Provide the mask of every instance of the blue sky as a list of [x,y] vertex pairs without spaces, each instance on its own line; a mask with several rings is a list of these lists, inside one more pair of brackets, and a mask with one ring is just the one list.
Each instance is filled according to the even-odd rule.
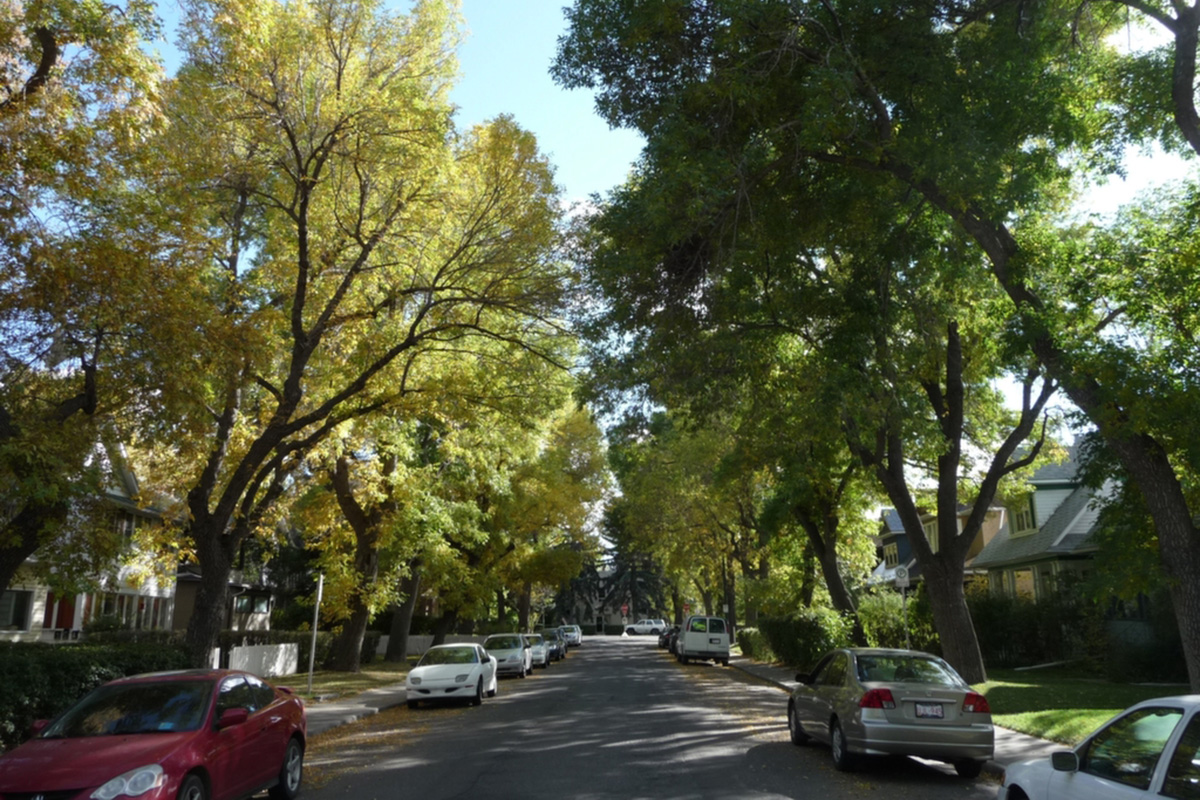
[[594,111],[594,96],[586,90],[566,91],[555,85],[548,73],[558,38],[566,30],[563,9],[568,0],[462,0],[462,13],[466,20],[466,39],[459,52],[461,79],[452,99],[461,107],[456,120],[464,128],[503,113],[511,114],[521,126],[533,132],[557,169],[556,175],[568,201],[583,199],[594,193],[603,193],[623,181],[642,147],[640,135],[627,130],[612,130]]

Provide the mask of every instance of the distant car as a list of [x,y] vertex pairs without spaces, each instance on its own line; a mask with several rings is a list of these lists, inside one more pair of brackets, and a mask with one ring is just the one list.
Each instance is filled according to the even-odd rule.
[[524,679],[532,670],[532,656],[531,649],[522,635],[517,633],[509,634],[495,634],[488,636],[483,645],[487,652],[497,660],[497,674],[515,674]]
[[672,625],[659,633],[658,642],[658,648],[670,649],[672,640],[672,635],[678,633],[680,626],[676,625]]
[[851,770],[861,754],[906,755],[951,762],[960,776],[971,778],[978,776],[984,763],[993,756],[994,732],[988,701],[969,686],[945,661],[931,654],[908,650],[849,648],[833,651],[821,660],[811,674],[797,674],[798,685],[788,701],[788,724],[792,742],[799,745],[813,738],[829,743],[836,769]]
[[1200,695],[1157,698],[1140,702],[1125,710],[1091,734],[1074,749],[1053,752],[1049,758],[1013,764],[1007,767],[997,800],[1105,800],[1109,798],[1200,798]]
[[200,800],[245,797],[267,788],[275,800],[289,800],[299,794],[306,741],[306,716],[303,702],[288,690],[276,688],[250,673],[227,670],[198,670],[138,675],[113,681],[94,689],[51,722],[36,722],[34,737],[0,757],[0,798],[123,798]]
[[556,628],[551,628],[540,631],[550,647],[552,660],[556,661],[564,659],[567,655],[568,651],[568,645],[562,633]]
[[645,635],[643,634],[657,635],[667,628],[666,620],[658,619],[642,619],[635,623],[626,627],[626,632],[631,634]]
[[484,696],[493,697],[497,694],[497,660],[490,656],[484,648],[476,644],[464,643],[436,645],[425,652],[406,677],[406,698],[409,709],[416,708],[420,701],[444,701],[463,700],[477,706],[481,704]]
[[728,666],[730,655],[731,642],[728,624],[724,618],[701,615],[692,615],[685,620],[675,643],[675,653],[678,660],[685,664],[692,660],[708,660]]
[[579,625],[563,625],[558,628],[563,634],[569,647],[579,647],[582,643],[582,631]]
[[551,662],[550,645],[541,634],[523,634],[523,635],[530,647],[532,665],[536,667],[547,668]]

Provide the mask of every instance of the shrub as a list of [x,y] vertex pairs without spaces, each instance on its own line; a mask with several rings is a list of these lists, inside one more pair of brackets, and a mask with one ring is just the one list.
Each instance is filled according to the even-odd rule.
[[184,649],[156,644],[118,645],[99,645],[89,642],[57,645],[45,644],[11,644],[0,646],[0,749],[9,750],[27,738],[34,720],[52,718],[96,686],[126,675],[183,668],[189,665]]
[[743,655],[756,661],[773,662],[779,659],[771,649],[766,637],[759,628],[753,627],[739,629],[737,633],[737,642]]
[[125,630],[126,627],[123,621],[118,615],[112,614],[108,614],[95,617],[84,624],[83,629],[85,635],[119,631]]
[[759,627],[766,639],[769,647],[783,662],[791,666],[808,668],[816,664],[817,660],[831,649],[848,645],[851,628],[850,621],[834,610],[826,608],[805,608],[783,618],[760,618]]
[[[858,615],[870,646],[876,647],[903,648],[907,647],[928,652],[939,653],[940,647],[932,620],[932,615],[927,602],[921,602],[921,594],[910,592],[907,600],[898,592],[886,590],[864,594],[858,601]],[[905,625],[906,619],[908,629],[906,638]]]
[[[1113,681],[1150,681],[1187,683],[1188,677],[1178,626],[1169,596],[1164,589],[1148,600],[1144,623],[1124,623],[1114,621],[1106,623],[1104,632],[1098,639],[1106,644],[1103,662],[1105,675]],[[1137,632],[1141,635],[1128,635]]]
[[1088,643],[1098,630],[1095,609],[1088,603],[1081,600],[1072,592],[1064,590],[1040,601],[996,595],[985,591],[969,592],[967,598],[984,662],[992,667],[1020,667],[1088,657]]

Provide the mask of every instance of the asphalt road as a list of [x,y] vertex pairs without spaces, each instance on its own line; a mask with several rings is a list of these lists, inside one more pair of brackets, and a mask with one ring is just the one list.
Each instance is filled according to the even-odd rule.
[[946,765],[909,759],[875,759],[849,775],[834,771],[827,747],[791,745],[785,721],[786,693],[734,669],[701,664],[680,665],[649,637],[590,638],[567,659],[524,679],[501,678],[498,694],[478,707],[397,708],[313,738],[307,752],[304,797],[310,800],[418,798],[422,800],[536,798],[822,798],[882,797],[917,800],[995,798],[996,785],[985,780],[963,781]]

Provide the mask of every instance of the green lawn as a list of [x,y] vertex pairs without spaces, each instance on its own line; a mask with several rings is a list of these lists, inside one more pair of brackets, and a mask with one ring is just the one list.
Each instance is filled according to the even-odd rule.
[[[308,702],[320,702],[324,700],[343,699],[373,688],[403,683],[411,663],[394,663],[377,659],[369,665],[364,665],[359,673],[336,672],[324,670],[314,672],[312,694],[308,692],[308,671],[271,679],[272,684],[289,687]],[[415,657],[410,660],[415,662]]]
[[1187,685],[1159,685],[1149,686],[1111,683],[1103,680],[1082,677],[1062,670],[1046,669],[1021,671],[989,669],[990,680],[975,688],[987,697],[996,724],[1024,733],[1067,744],[1073,745],[1109,718],[1130,705],[1144,699],[1188,692]]

